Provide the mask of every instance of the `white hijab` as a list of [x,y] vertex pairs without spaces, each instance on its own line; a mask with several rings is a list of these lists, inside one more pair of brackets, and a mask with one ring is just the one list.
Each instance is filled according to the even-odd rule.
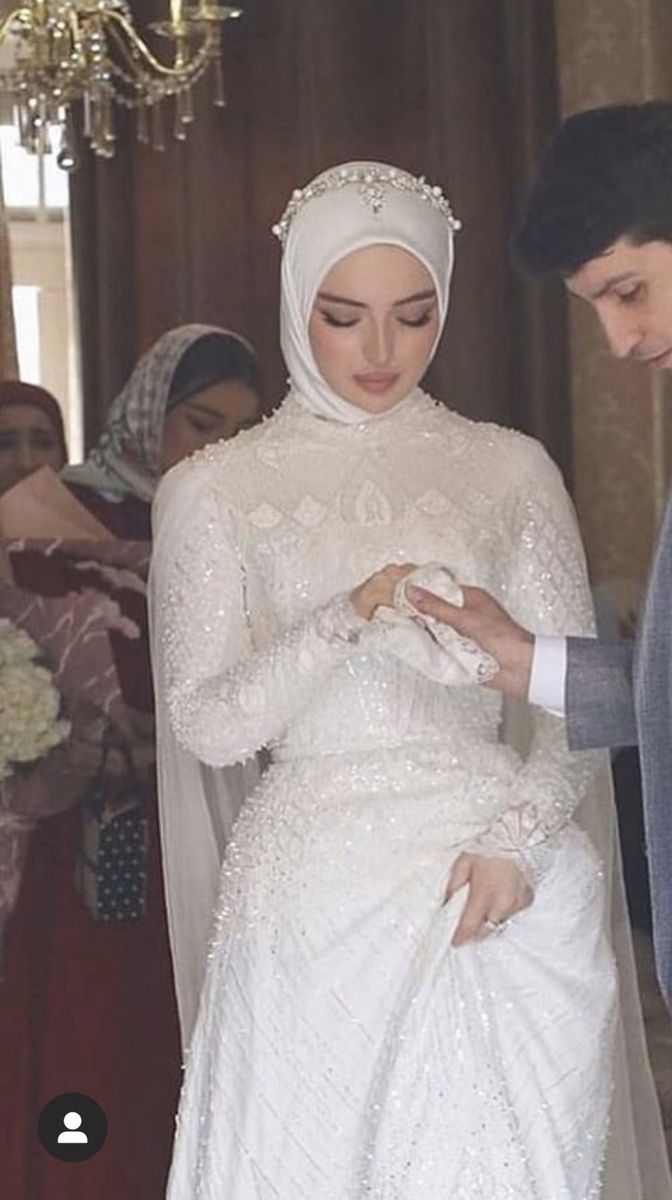
[[374,245],[395,245],[414,255],[427,268],[436,289],[439,311],[439,329],[427,366],[433,357],[446,319],[454,260],[454,234],[459,226],[439,188],[433,187],[397,168],[374,162],[355,162],[322,173],[303,189],[296,191],[274,232],[283,240],[281,315],[281,347],[289,370],[291,390],[302,405],[316,415],[345,423],[361,423],[378,416],[355,406],[334,392],[319,373],[309,342],[308,323],[318,289],[331,268],[347,254]]

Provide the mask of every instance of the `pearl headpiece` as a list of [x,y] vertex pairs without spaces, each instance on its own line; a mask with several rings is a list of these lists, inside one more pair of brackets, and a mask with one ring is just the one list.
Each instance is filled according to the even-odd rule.
[[272,227],[273,233],[284,245],[293,219],[307,202],[320,196],[329,191],[356,184],[362,201],[377,215],[383,208],[388,188],[392,188],[415,193],[425,202],[444,215],[452,232],[460,231],[462,224],[454,215],[450,204],[439,186],[429,185],[423,176],[416,177],[393,167],[366,166],[368,167],[343,167],[322,176],[304,188],[295,190],[279,222]]

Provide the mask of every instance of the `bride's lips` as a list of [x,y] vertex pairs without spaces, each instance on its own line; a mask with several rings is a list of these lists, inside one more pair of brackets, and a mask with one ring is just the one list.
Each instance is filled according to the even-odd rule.
[[670,348],[658,355],[649,357],[646,360],[647,364],[662,369],[672,367],[672,348]]
[[376,394],[382,394],[390,390],[395,384],[400,376],[396,373],[372,373],[364,375],[355,375],[354,378],[358,386],[369,392]]

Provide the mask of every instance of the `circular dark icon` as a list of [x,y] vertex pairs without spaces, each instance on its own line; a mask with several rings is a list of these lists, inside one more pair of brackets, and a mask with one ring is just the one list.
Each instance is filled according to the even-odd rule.
[[66,1093],[53,1098],[43,1109],[38,1120],[38,1134],[43,1147],[49,1154],[63,1162],[80,1162],[90,1158],[101,1149],[107,1137],[107,1120],[101,1107],[89,1096],[78,1093]]

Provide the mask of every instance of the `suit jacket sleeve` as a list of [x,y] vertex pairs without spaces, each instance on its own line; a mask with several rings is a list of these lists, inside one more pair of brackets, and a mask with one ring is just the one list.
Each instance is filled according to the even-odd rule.
[[568,743],[573,750],[636,745],[638,740],[633,695],[633,672],[634,642],[611,643],[589,638],[568,638],[566,689],[566,711]]

